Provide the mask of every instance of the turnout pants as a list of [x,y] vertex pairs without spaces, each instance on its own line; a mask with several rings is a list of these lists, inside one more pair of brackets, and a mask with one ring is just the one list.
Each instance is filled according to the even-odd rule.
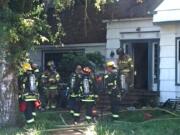
[[111,107],[112,119],[115,120],[119,118],[119,97],[118,99],[117,95],[110,94],[109,96],[110,96]]
[[93,114],[92,110],[93,112],[93,108],[95,104],[95,102],[93,101],[82,101],[83,105],[84,105],[86,110],[86,114],[85,118],[88,122],[89,121],[93,119]]
[[74,112],[73,114],[74,120],[75,122],[79,122],[80,118],[81,105],[81,101],[79,97],[77,97],[74,99],[74,103],[72,104],[74,104],[73,108]]
[[57,90],[48,90],[47,93],[47,106],[46,107],[47,109],[52,108],[52,109],[56,108],[57,104],[57,97],[58,95]]
[[35,108],[34,101],[26,101],[27,105],[27,107],[24,113],[26,121],[26,123],[33,123],[35,121],[34,116],[36,115],[35,111]]
[[68,103],[68,107],[70,111],[70,114],[73,115],[74,113],[75,99],[75,97],[70,97]]

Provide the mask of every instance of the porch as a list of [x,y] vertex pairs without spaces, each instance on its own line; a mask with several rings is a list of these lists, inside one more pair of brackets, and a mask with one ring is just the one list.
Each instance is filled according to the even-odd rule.
[[[159,100],[159,91],[152,91],[145,89],[130,89],[127,93],[123,94],[123,95],[120,101],[119,100],[119,104],[121,108],[134,107],[139,108],[145,106],[149,106],[153,107],[157,106],[157,104]],[[110,109],[110,104],[109,95],[104,93],[102,93],[99,95],[99,99],[97,103],[97,109],[99,110],[103,110],[105,111]]]

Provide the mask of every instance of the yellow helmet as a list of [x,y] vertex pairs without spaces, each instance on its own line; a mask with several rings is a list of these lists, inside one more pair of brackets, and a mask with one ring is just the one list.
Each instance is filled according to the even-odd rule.
[[22,67],[24,71],[25,72],[29,70],[32,70],[32,68],[30,64],[28,63],[24,63],[22,66]]
[[54,61],[48,61],[47,66],[54,66]]
[[108,61],[106,64],[107,67],[111,67],[116,68],[116,65],[114,61]]

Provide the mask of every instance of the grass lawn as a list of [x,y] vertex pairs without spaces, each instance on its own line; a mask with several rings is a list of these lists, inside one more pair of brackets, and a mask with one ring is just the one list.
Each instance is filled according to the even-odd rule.
[[[111,117],[107,115],[102,118],[104,119],[99,120],[95,128],[97,135],[180,135],[180,116],[174,116],[168,113],[161,111],[126,111],[120,113],[120,117],[118,121],[111,121]],[[60,115],[62,115],[65,121],[71,124],[72,118],[68,113],[52,112],[41,112],[43,113],[38,113],[36,123],[35,123],[31,125],[25,125],[24,127],[18,128],[0,128],[0,135],[48,135],[48,134],[52,135],[52,132],[46,133],[48,132],[41,131],[44,130],[57,128],[57,125],[65,125],[64,121],[62,120]],[[147,120],[144,115],[145,113],[147,114],[151,114],[151,118]]]
[[[180,125],[179,127],[180,121],[180,117],[178,116],[173,116],[165,112],[159,111],[127,111],[129,112],[124,112],[120,113],[120,117],[118,121],[113,122],[111,121],[109,116],[105,118],[105,119],[98,123],[96,127],[97,135],[180,135]],[[152,115],[152,118],[147,120],[144,117],[144,113],[148,114],[147,113]]]
[[[36,121],[34,124],[28,125],[23,126],[25,127],[17,128],[19,127],[15,128],[8,128],[10,127],[4,128],[0,128],[0,135],[47,135],[48,133],[41,130],[53,129],[56,128],[56,125],[64,125],[64,124],[60,116],[60,113],[58,112],[40,112],[37,114]],[[70,119],[71,118],[69,114],[62,113],[61,115],[66,119]],[[49,134],[51,134],[50,132]]]

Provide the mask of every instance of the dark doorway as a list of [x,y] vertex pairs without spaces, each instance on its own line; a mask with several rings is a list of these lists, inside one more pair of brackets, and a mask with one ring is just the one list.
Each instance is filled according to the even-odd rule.
[[135,73],[134,78],[134,87],[138,89],[148,89],[148,43],[133,43],[132,46],[133,46],[134,58],[134,69]]

